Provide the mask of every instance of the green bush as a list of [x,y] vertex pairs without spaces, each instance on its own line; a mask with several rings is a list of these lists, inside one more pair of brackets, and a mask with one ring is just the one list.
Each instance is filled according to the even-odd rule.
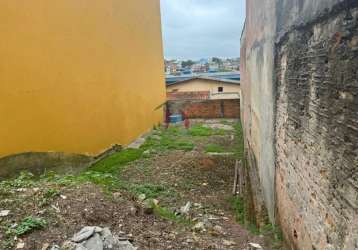
[[41,218],[38,218],[30,216],[22,220],[22,221],[19,225],[15,227],[14,232],[15,234],[19,236],[32,232],[33,230],[40,229],[44,228],[47,224],[46,220],[45,220]]

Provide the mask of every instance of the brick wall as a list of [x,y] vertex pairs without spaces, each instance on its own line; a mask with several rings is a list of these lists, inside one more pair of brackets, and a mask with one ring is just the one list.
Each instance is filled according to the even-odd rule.
[[[271,222],[280,224],[285,238],[292,249],[313,250],[345,250],[358,249],[358,119],[358,0],[247,0],[247,19],[242,39],[241,62],[241,77],[242,97],[241,104],[248,168],[254,196],[263,196]],[[261,197],[255,197],[253,209],[261,208]]]
[[346,21],[347,13],[345,8],[336,7],[333,12],[307,25],[291,31],[279,44],[276,57],[277,83],[276,143],[277,155],[276,185],[279,220],[288,239],[300,249],[358,249],[358,148],[358,81],[357,77],[358,55],[358,8],[356,3],[356,8],[351,9],[352,18]]
[[168,101],[169,110],[173,114],[178,113],[182,110],[185,110],[188,114],[189,118],[208,118],[206,119],[215,118],[240,118],[240,99],[234,99],[232,100],[182,100]]

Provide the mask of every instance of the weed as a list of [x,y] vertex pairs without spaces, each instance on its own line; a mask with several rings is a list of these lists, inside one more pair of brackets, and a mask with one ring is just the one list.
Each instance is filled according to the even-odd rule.
[[162,207],[153,203],[152,202],[152,206],[155,214],[158,216],[167,220],[173,221],[176,223],[181,224],[186,226],[190,226],[194,224],[193,223],[192,220],[180,215],[177,215],[176,213],[165,207]]
[[242,126],[240,122],[233,127],[235,127],[236,139],[238,143],[237,147],[236,148],[236,155],[238,159],[244,159],[244,142]]
[[264,235],[271,236],[273,239],[272,244],[274,248],[280,248],[282,247],[283,239],[283,235],[281,230],[279,226],[275,225],[273,225],[270,223],[267,224],[261,228],[260,232]]
[[208,144],[205,148],[205,152],[210,153],[220,153],[225,152],[225,149],[220,145],[212,144]]
[[35,182],[33,178],[34,178],[33,174],[29,172],[21,172],[19,177],[18,177],[15,179],[3,181],[0,182],[0,189],[5,191],[14,188],[26,188],[34,186]]
[[13,232],[18,236],[19,236],[32,232],[33,230],[40,229],[44,228],[47,224],[46,220],[42,219],[43,218],[38,218],[30,216],[22,220],[22,222],[17,226],[12,230],[14,230]]
[[55,197],[60,195],[60,192],[58,190],[51,188],[47,189],[43,194],[43,196],[39,204],[40,207],[42,207],[49,204],[50,201]]
[[230,202],[235,213],[235,217],[237,222],[238,222],[241,224],[245,224],[246,219],[245,218],[246,215],[245,210],[245,205],[243,200],[241,197],[235,196],[237,197],[230,198]]

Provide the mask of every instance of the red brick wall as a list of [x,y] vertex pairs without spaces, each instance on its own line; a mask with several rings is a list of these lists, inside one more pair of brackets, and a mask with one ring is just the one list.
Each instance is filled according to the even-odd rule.
[[240,99],[233,99],[231,100],[182,100],[168,101],[169,110],[173,114],[180,113],[181,110],[185,110],[190,118],[208,118],[206,119],[215,118],[240,118]]

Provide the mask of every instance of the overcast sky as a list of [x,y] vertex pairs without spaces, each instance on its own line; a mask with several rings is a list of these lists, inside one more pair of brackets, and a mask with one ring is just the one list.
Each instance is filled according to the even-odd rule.
[[239,57],[240,53],[240,37],[245,18],[245,0],[161,0],[162,24],[164,47],[164,54],[167,59],[196,59],[214,57]]

